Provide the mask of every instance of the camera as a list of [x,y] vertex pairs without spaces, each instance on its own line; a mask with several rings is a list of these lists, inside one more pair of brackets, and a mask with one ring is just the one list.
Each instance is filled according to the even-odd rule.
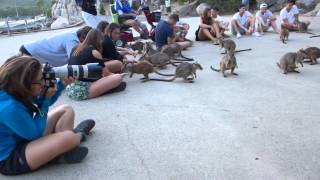
[[53,67],[46,63],[43,68],[43,78],[45,81],[45,85],[48,87],[53,87],[55,83],[57,78],[62,79],[69,78],[67,77],[72,77],[76,79],[100,79],[102,76],[102,70],[105,66],[102,64],[96,63],[92,63],[84,65],[70,65],[58,67]]

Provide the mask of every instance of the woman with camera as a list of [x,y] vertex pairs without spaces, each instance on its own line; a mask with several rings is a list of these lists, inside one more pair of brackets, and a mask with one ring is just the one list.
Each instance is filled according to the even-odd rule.
[[38,60],[34,58],[26,56],[19,56],[7,60],[0,68],[0,173],[7,175],[13,175],[27,173],[36,170],[50,162],[63,163],[77,163],[83,160],[86,156],[88,152],[88,148],[79,146],[80,142],[84,141],[86,136],[96,123],[92,120],[88,120],[81,122],[74,130],[74,111],[70,106],[64,105],[56,107],[49,111],[49,107],[57,100],[65,86],[74,81],[72,78],[66,79],[62,82],[58,81],[54,88],[49,88],[46,94],[41,96],[45,84],[42,73],[42,67]]
[[75,100],[83,100],[98,97],[104,94],[109,93],[123,91],[126,87],[126,83],[122,82],[123,78],[126,74],[113,74],[108,68],[108,63],[103,59],[101,54],[103,49],[102,44],[104,39],[104,35],[100,30],[96,29],[91,29],[85,39],[85,40],[76,47],[72,53],[71,57],[69,61],[69,65],[85,65],[89,63],[99,63],[104,66],[102,76],[102,78],[98,79],[81,79],[67,86],[66,91],[67,89],[67,95],[71,98]]

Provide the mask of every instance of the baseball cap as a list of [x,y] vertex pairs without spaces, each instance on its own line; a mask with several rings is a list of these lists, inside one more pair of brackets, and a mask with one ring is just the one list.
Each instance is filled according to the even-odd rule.
[[262,3],[260,6],[260,9],[264,8],[268,8],[268,5],[266,3]]

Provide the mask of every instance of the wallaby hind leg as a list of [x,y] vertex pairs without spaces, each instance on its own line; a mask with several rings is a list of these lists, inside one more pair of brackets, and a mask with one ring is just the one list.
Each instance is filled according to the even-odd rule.
[[234,72],[235,68],[232,68],[231,70],[231,74],[237,76],[238,76],[238,74]]
[[313,57],[312,59],[311,57],[311,61],[310,65],[314,65],[318,64],[317,59]]
[[225,74],[224,70],[221,70],[222,75],[224,78],[228,78],[227,77]]

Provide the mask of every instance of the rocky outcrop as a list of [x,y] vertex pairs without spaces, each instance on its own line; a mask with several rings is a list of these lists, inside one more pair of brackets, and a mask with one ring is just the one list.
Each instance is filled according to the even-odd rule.
[[52,7],[52,17],[57,20],[53,23],[53,24],[52,28],[56,29],[57,28],[61,28],[66,27],[70,25],[76,24],[82,21],[81,16],[81,11],[79,7],[77,5],[75,1],[76,0],[57,0]]
[[183,17],[184,16],[197,16],[196,9],[199,4],[200,4],[200,0],[195,0],[197,1],[194,1],[188,4],[183,6],[178,10],[179,16]]
[[201,3],[196,9],[197,15],[201,16],[202,15],[204,10],[206,7],[210,7],[210,5],[206,3]]
[[308,16],[320,16],[320,3],[318,3],[315,8],[315,9],[306,14]]
[[300,6],[298,7],[307,11],[312,11],[310,10],[314,9],[318,2],[319,4],[320,0],[298,0],[297,3],[298,6]]

